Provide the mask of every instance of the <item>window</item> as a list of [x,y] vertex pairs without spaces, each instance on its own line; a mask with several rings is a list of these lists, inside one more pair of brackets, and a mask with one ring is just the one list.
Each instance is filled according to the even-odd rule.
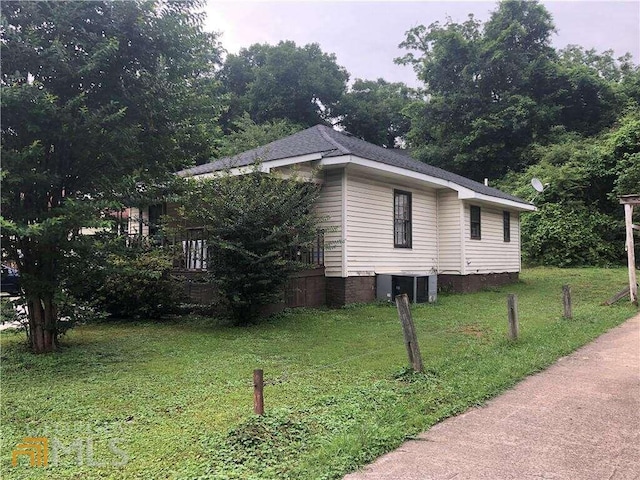
[[510,242],[510,212],[506,211],[503,211],[503,234],[504,242]]
[[412,243],[411,207],[411,193],[398,190],[394,190],[394,247],[399,248],[412,248]]
[[161,217],[166,213],[165,208],[165,204],[157,204],[149,206],[149,218],[148,222],[149,226],[149,237],[155,237],[161,233]]
[[470,206],[470,233],[471,239],[481,239],[481,211],[480,207],[476,206]]

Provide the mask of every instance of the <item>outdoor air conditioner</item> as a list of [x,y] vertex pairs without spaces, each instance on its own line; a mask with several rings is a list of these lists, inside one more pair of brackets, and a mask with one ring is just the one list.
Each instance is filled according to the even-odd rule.
[[434,303],[437,299],[437,275],[433,274],[429,275],[424,273],[393,273],[389,274],[376,274],[376,288],[378,300],[394,302],[395,296],[404,293],[408,295],[410,303]]

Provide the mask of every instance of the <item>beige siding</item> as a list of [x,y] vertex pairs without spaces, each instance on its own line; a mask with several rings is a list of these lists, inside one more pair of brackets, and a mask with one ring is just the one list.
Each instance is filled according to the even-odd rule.
[[[435,190],[427,188],[408,187],[365,177],[349,171],[347,178],[347,275],[371,275],[378,273],[407,271],[420,272],[430,271],[437,267],[436,200]],[[393,223],[394,188],[412,192],[412,249],[394,248]]]
[[343,169],[330,170],[323,173],[324,180],[317,206],[317,210],[320,215],[325,218],[322,225],[325,229],[325,243],[324,262],[327,276],[341,276],[342,272],[342,250],[343,246],[341,241],[342,237],[342,177]]
[[462,203],[458,199],[457,192],[450,190],[439,190],[437,198],[438,236],[438,273],[457,274],[462,273],[462,239],[460,230],[461,220],[461,209]]
[[515,272],[520,271],[520,229],[518,212],[511,211],[511,242],[504,242],[503,231],[503,210],[481,204],[477,204],[481,209],[481,240],[474,240],[470,239],[470,204],[465,202],[463,215],[464,221],[464,232],[465,243],[464,247],[465,269],[465,274]]
[[315,167],[317,162],[307,162],[288,166],[284,166],[273,168],[271,171],[279,174],[286,178],[293,176],[297,177],[301,179],[309,180],[313,179],[315,175],[322,175],[317,172]]

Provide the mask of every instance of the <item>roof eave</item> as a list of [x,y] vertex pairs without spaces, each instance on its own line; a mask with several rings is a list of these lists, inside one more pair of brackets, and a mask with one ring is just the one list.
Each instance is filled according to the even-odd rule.
[[257,165],[260,172],[265,173],[269,173],[274,168],[320,160],[323,158],[322,153],[313,153],[298,156],[259,162],[253,164],[226,169],[221,169],[199,174],[187,175],[183,175],[186,177],[197,179],[215,178],[226,172],[232,175],[243,175],[254,171]]
[[538,209],[535,206],[529,203],[522,202],[518,202],[514,200],[495,197],[477,192],[474,191],[465,187],[461,187],[458,191],[458,198],[461,200],[475,200],[505,206],[520,211],[534,211]]
[[504,206],[519,211],[535,211],[536,207],[528,203],[482,194],[460,185],[454,182],[404,168],[383,163],[354,155],[346,155],[334,157],[324,158],[320,161],[320,166],[343,166],[349,164],[353,164],[362,166],[388,173],[391,173],[421,181],[433,186],[437,186],[451,189],[458,192],[458,198],[462,200],[474,199],[485,202]]

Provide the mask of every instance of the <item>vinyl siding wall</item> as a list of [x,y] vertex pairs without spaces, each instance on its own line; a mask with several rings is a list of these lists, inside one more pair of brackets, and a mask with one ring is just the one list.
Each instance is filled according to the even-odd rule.
[[305,163],[296,164],[291,166],[285,166],[273,168],[272,172],[281,174],[283,178],[288,178],[292,176],[297,177],[301,179],[310,180],[314,178],[316,163],[318,162],[309,162]]
[[481,240],[474,240],[470,239],[470,205],[477,205],[472,203],[464,202],[463,211],[464,227],[463,231],[464,243],[465,274],[515,272],[520,271],[520,228],[518,212],[511,211],[511,227],[510,242],[504,242],[503,231],[503,209],[477,204],[481,209]]
[[[437,240],[436,193],[434,189],[411,187],[401,184],[395,185],[386,181],[373,179],[347,170],[346,179],[347,218],[346,225],[347,236],[346,247],[346,275],[351,276],[365,275],[371,276],[377,273],[408,271],[415,272],[427,272],[437,267]],[[393,226],[394,222],[394,188],[412,193],[412,248],[394,248]]]
[[439,190],[437,196],[438,240],[438,273],[453,274],[461,274],[463,270],[462,255],[463,238],[460,231],[462,202],[457,198],[457,192],[450,190]]
[[326,276],[334,277],[342,275],[342,177],[343,169],[326,170],[322,175],[323,181],[320,197],[317,204],[317,211],[319,215],[326,218],[321,226],[325,229],[325,250],[324,254],[325,272]]

